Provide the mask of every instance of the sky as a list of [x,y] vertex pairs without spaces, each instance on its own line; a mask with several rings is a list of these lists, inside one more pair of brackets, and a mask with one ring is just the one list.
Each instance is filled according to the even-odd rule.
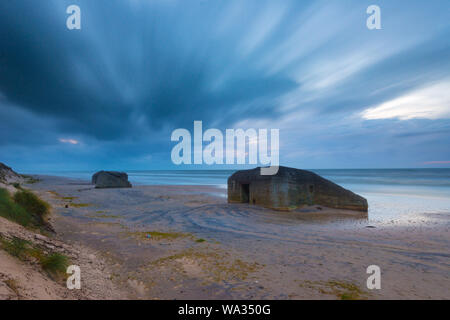
[[[185,128],[192,132],[194,120],[202,120],[204,129],[253,128],[280,129],[280,164],[299,168],[373,168],[450,167],[450,7],[448,1],[356,0],[352,1],[178,0],[86,0],[64,0],[30,1],[0,1],[0,161],[19,171],[33,173],[67,170],[226,169],[222,165],[173,165],[170,152],[176,143],[169,139],[176,128]],[[81,30],[68,30],[66,8],[73,3],[81,8]],[[366,25],[368,6],[374,4],[381,8],[381,29],[369,30]]]

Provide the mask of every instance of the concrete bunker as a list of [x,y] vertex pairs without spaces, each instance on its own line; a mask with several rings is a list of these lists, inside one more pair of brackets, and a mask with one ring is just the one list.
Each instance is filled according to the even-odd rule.
[[280,167],[277,174],[272,176],[260,174],[260,168],[248,170],[241,170],[234,173],[228,180],[228,202],[233,203],[244,203],[282,210],[293,210],[300,207],[315,205],[320,205],[331,208],[351,210],[367,212],[368,206],[366,199],[314,173],[309,171],[285,167]]

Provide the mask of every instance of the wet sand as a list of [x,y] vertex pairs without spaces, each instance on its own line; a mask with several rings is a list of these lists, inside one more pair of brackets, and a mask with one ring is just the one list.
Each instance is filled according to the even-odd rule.
[[[450,222],[448,214],[432,215],[421,223],[374,222],[366,217],[355,218],[344,214],[335,215],[323,210],[308,212],[280,212],[243,204],[227,204],[225,194],[227,190],[206,186],[135,186],[130,189],[95,189],[86,181],[58,177],[36,176],[42,180],[30,187],[53,205],[53,223],[60,238],[65,241],[77,243],[94,249],[110,266],[114,283],[128,293],[122,298],[155,299],[450,299]],[[369,290],[366,286],[367,277],[366,268],[370,265],[377,265],[382,269],[381,290]]]

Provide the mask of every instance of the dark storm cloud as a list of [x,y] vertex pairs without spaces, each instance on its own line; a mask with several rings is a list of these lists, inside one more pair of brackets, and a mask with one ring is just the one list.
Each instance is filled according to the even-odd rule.
[[[162,7],[154,11],[148,10],[140,11],[129,2],[93,1],[76,1],[82,8],[82,30],[70,31],[65,28],[65,2],[38,2],[31,11],[29,1],[2,2],[0,9],[0,29],[1,57],[0,90],[9,102],[27,109],[39,115],[59,118],[63,124],[61,131],[79,132],[101,139],[113,139],[126,136],[136,129],[137,124],[158,128],[166,124],[174,127],[187,125],[198,118],[205,121],[222,119],[221,124],[231,123],[241,117],[274,117],[277,113],[273,99],[294,87],[293,81],[279,75],[267,76],[243,62],[230,76],[225,84],[216,88],[210,88],[217,75],[227,71],[224,66],[234,64],[235,55],[231,50],[227,52],[226,44],[204,36],[205,27],[192,18],[181,16],[173,19],[174,9],[182,13],[182,8]],[[214,23],[213,19],[207,19],[203,23]],[[190,26],[192,31],[185,33]]]

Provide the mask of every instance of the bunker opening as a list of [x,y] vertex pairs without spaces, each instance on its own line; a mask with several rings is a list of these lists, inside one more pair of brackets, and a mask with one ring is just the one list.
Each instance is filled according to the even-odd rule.
[[249,184],[242,184],[241,187],[242,192],[242,196],[241,198],[243,203],[249,203],[249,198],[250,200],[249,193]]

